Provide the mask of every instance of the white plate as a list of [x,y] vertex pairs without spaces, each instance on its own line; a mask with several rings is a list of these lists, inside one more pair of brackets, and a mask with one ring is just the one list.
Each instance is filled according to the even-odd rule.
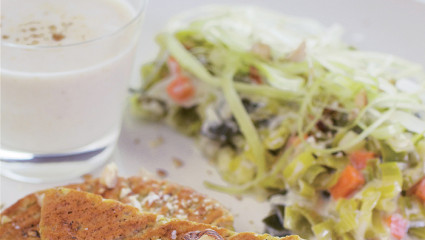
[[[361,49],[391,53],[418,62],[425,66],[425,0],[330,0],[326,1],[312,0],[217,0],[181,0],[177,1],[167,0],[152,0],[147,10],[141,49],[140,63],[153,59],[158,49],[154,42],[154,35],[163,28],[170,17],[191,8],[211,4],[246,4],[262,6],[286,14],[316,19],[328,26],[335,23],[341,24],[347,31],[344,39]],[[270,206],[266,203],[259,203],[255,199],[246,197],[239,201],[236,197],[208,190],[203,185],[203,181],[207,179],[212,182],[221,183],[220,179],[212,167],[208,165],[207,161],[197,149],[191,140],[166,127],[152,123],[144,122],[134,118],[126,111],[123,126],[123,130],[118,145],[118,149],[113,157],[119,166],[121,175],[126,176],[137,174],[142,167],[153,172],[160,168],[169,171],[168,179],[184,185],[190,186],[219,200],[235,214],[235,230],[263,232],[263,226],[261,220],[267,213]],[[63,184],[82,181],[78,179],[50,184],[26,184],[13,181],[2,177],[0,183],[1,191],[0,200],[6,207],[25,195],[34,191]],[[172,162],[173,156],[184,160],[185,166],[177,169]],[[165,143],[155,148],[150,147],[151,141],[163,137]],[[133,85],[137,86],[140,79],[135,79]],[[94,176],[98,175],[99,171],[95,171]]]

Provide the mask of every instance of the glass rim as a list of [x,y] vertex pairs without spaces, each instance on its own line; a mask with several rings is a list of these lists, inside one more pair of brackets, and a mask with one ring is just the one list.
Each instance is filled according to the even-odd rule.
[[53,49],[57,49],[71,47],[88,44],[96,42],[118,34],[123,31],[129,26],[138,20],[144,13],[147,3],[150,0],[138,0],[141,2],[141,6],[138,8],[136,13],[130,20],[120,27],[114,31],[94,38],[87,40],[79,42],[62,45],[51,46],[47,45],[30,45],[18,44],[9,42],[1,41],[1,46],[4,47],[8,47],[17,49],[30,50]]

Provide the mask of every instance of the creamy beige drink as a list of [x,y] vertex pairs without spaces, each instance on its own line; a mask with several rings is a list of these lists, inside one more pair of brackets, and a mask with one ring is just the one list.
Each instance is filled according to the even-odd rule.
[[94,39],[114,32],[132,19],[136,13],[126,0],[30,0],[2,0],[2,37],[4,41],[27,45],[46,45],[51,46],[64,45],[72,43],[79,43],[88,40]]
[[1,150],[25,152],[36,154],[58,154],[79,152],[104,147],[113,143],[119,133],[122,109],[132,69],[140,24],[140,12],[131,4],[142,1],[122,0],[2,0],[1,19],[2,40],[1,91]]

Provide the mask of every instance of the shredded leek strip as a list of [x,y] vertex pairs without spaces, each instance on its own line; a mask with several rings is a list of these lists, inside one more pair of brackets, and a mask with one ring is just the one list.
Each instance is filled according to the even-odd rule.
[[313,226],[312,229],[314,233],[318,240],[326,240],[333,239],[333,234],[335,223],[332,219],[328,219],[328,220],[321,222]]
[[421,140],[425,137],[425,130],[424,132],[417,134],[416,133],[412,139],[412,143],[415,145]]
[[[361,110],[356,117],[352,122],[352,123],[345,127],[344,128],[343,132],[346,132],[356,126],[358,126],[362,128],[364,130],[368,128],[364,125],[364,124],[360,122],[364,115],[369,111],[374,110],[374,106],[379,104],[380,103],[388,101],[394,101],[394,99],[395,97],[397,101],[397,96],[384,96],[386,97],[381,97],[377,99],[375,99],[362,109]],[[393,102],[391,107],[395,109],[398,105],[398,102]],[[400,96],[401,99],[404,96]]]
[[[143,91],[149,88],[149,86],[144,85],[147,83],[152,83],[152,80],[157,76],[161,69],[163,65],[166,61],[167,55],[165,50],[161,48],[160,52],[158,55],[157,59],[151,72],[146,76],[145,77],[144,82],[143,80],[142,91]],[[141,72],[143,76],[143,68],[141,68]]]
[[290,155],[293,153],[294,148],[290,145],[279,158],[275,165],[271,168],[273,170],[272,171],[264,175],[263,177],[255,179],[252,181],[248,183],[244,184],[240,186],[223,186],[213,183],[206,181],[205,180],[204,185],[208,188],[218,191],[224,192],[232,194],[240,194],[245,192],[249,189],[259,184],[264,180],[270,177],[274,177],[283,170],[283,169],[286,165]]
[[233,76],[235,69],[234,69],[228,73],[223,82],[219,79],[210,75],[199,61],[189,53],[187,51],[176,38],[168,34],[161,39],[173,55],[183,67],[189,70],[199,78],[207,83],[217,87],[222,86],[224,94],[228,101],[229,106],[235,117],[248,144],[253,152],[258,172],[255,180],[247,184],[236,187],[226,187],[206,182],[205,185],[213,189],[230,193],[241,193],[252,187],[265,179],[266,166],[265,159],[265,151],[254,126],[243,106],[235,90],[237,88],[246,93],[255,93],[264,95],[282,100],[289,100],[293,101],[294,97],[294,93],[286,94],[286,92],[267,86],[251,86],[247,84],[239,83],[233,83]]
[[[263,181],[272,176],[272,174],[268,173],[261,177],[259,177],[250,182],[244,184],[239,186],[224,186],[209,182],[210,181],[205,181],[203,182],[206,187],[210,189],[231,194],[241,194],[254,187],[258,185]],[[278,174],[277,173],[277,172],[273,174]]]
[[313,96],[319,91],[319,87],[322,80],[316,79],[317,80],[313,82],[311,87],[309,91],[302,101],[299,112],[299,117],[297,125],[298,129],[297,128],[298,134],[298,135],[301,141],[304,141],[304,138],[301,136],[304,136],[305,131],[303,130],[304,120],[305,119],[306,119],[307,110],[309,106],[311,103]]
[[253,95],[255,94],[267,97],[278,100],[286,101],[297,102],[301,101],[303,97],[301,94],[288,91],[285,91],[277,89],[276,88],[265,85],[252,85],[244,83],[239,82],[235,82],[234,85],[236,90],[237,90],[248,95]]
[[282,171],[284,167],[288,164],[287,160],[288,160],[290,155],[293,154],[294,150],[294,148],[293,146],[289,146],[281,155],[273,167],[271,169],[273,170],[270,172],[270,176],[274,176]]
[[233,79],[234,74],[236,70],[235,64],[228,64],[223,77],[222,87],[225,98],[240,128],[240,129],[252,152],[254,157],[253,161],[257,168],[257,174],[256,178],[260,178],[263,177],[266,171],[266,167],[265,150],[255,127],[242,103],[241,99],[238,95],[234,88]]
[[340,205],[338,210],[340,219],[338,223],[336,224],[335,228],[338,233],[342,235],[343,234],[351,231],[356,228],[357,228],[358,225],[357,216],[358,205],[356,201],[352,199],[351,200],[343,199],[338,202],[338,205]]
[[[220,79],[211,75],[199,61],[191,54],[187,51],[184,47],[175,37],[170,34],[160,35],[158,39],[161,41],[170,52],[173,57],[177,59],[181,66],[189,71],[202,81],[203,81],[215,87],[220,87],[221,83]],[[241,92],[248,94],[256,94],[280,100],[289,101],[300,101],[302,98],[302,94],[296,93],[289,91],[285,91],[268,86],[260,85],[252,85],[244,83],[234,83],[235,89]]]
[[381,173],[383,182],[390,185],[397,185],[401,192],[401,188],[403,185],[403,178],[402,173],[399,166],[398,166],[396,162],[387,162],[380,164]]
[[359,143],[367,137],[376,129],[389,119],[390,116],[394,113],[395,109],[393,108],[392,108],[379,117],[375,122],[368,127],[360,134],[356,137],[349,143],[344,146],[326,149],[315,149],[318,151],[324,153],[331,153],[341,151],[349,148],[354,146]]
[[158,39],[161,43],[165,44],[165,48],[169,50],[172,56],[177,59],[177,60],[182,67],[189,70],[194,74],[201,80],[211,85],[218,87],[220,86],[220,80],[210,75],[203,65],[191,54],[187,51],[184,47],[175,37],[169,34],[158,35]]
[[[392,102],[392,106],[391,107],[395,108],[398,106],[397,97],[399,96],[389,95],[388,96],[382,97],[375,99],[362,109],[361,110],[357,116],[353,121],[351,124],[344,128],[347,129],[347,130],[352,128],[359,124],[360,121],[366,113],[367,112],[373,108],[374,106],[379,104],[383,102],[393,101],[397,101],[396,102]],[[398,97],[400,98],[404,97],[402,96]]]
[[283,221],[283,225],[287,228],[293,230],[295,234],[302,234],[303,237],[309,237],[310,233],[313,233],[311,227],[319,223],[323,220],[321,216],[315,211],[301,206],[297,204],[292,205],[288,205],[285,210]]
[[222,186],[206,181],[204,183],[205,186],[211,189],[223,192],[234,194],[240,194],[255,186],[259,184],[264,180],[270,177],[274,177],[283,170],[283,169],[286,165],[290,155],[293,153],[293,148],[292,146],[287,149],[284,152],[273,167],[272,166],[272,171],[266,174],[262,177],[255,179],[252,181],[243,185],[239,186]]
[[373,228],[368,230],[372,230],[375,234],[376,237],[376,235],[380,236],[387,235],[387,225],[382,221],[382,217],[381,212],[376,209],[374,209],[372,213],[372,219],[371,226],[372,224]]
[[372,221],[372,212],[375,207],[376,207],[381,196],[381,192],[377,192],[371,191],[364,195],[362,199],[362,204],[360,210],[360,214],[358,220],[360,226],[356,229],[355,234],[357,240],[361,240],[365,239],[365,234]]
[[414,236],[418,238],[419,239],[425,239],[425,227],[419,227],[421,228],[415,227],[411,228],[410,227],[408,232],[409,234]]
[[298,183],[300,189],[299,192],[300,195],[307,198],[314,198],[316,194],[316,189],[310,184],[303,180],[299,180]]
[[[305,127],[304,132],[308,132],[313,129],[313,128],[317,123],[320,119],[322,117],[323,111],[326,108],[324,107],[320,107],[319,111],[315,114],[314,119],[311,120],[309,124]],[[329,95],[327,95],[324,100],[324,102],[327,102],[329,98]],[[304,140],[303,138],[302,140]]]
[[295,185],[301,177],[307,170],[307,169],[315,164],[315,159],[313,156],[311,151],[307,150],[296,156],[286,167],[283,171],[283,176],[289,185]]
[[236,69],[233,65],[227,65],[228,69],[223,77],[222,87],[224,95],[233,114],[254,156],[254,162],[257,167],[257,175],[254,180],[241,186],[232,187],[222,186],[206,181],[204,183],[206,187],[219,191],[235,194],[242,193],[258,184],[265,179],[266,166],[265,157],[265,151],[255,127],[251,120],[234,88],[233,80],[233,76]]
[[306,172],[303,177],[308,183],[313,185],[314,184],[317,177],[321,174],[327,172],[326,168],[321,165],[318,163],[316,163],[316,164],[308,168]]

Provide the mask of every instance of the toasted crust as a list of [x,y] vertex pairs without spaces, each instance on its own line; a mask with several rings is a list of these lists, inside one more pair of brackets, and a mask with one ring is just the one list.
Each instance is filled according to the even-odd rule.
[[85,192],[63,188],[58,189],[52,189],[46,192],[41,212],[40,231],[42,239],[50,240],[93,239],[154,240],[158,239],[165,240],[184,240],[184,236],[190,232],[210,229],[218,233],[223,239],[236,240],[296,240],[300,237],[293,236],[282,238],[273,237],[269,235],[260,235],[253,233],[236,233],[230,230],[206,224],[177,219],[169,219],[153,213],[140,212],[138,209],[126,204],[113,200],[104,200],[101,196]]
[[[84,183],[65,186],[69,188],[84,191],[100,195],[105,198],[117,200],[134,206],[146,212],[151,212],[163,215],[172,218],[178,218],[202,223],[206,223],[227,228],[232,228],[233,222],[233,218],[229,211],[216,201],[209,198],[189,188],[163,181],[140,177],[133,177],[129,178],[118,178],[114,187],[109,188],[99,179],[94,179],[88,178]],[[40,204],[46,192],[45,190],[29,195],[23,198],[2,212],[1,217],[5,216],[10,220],[1,223],[0,234],[0,239],[5,240],[15,240],[19,239],[32,240],[40,239],[39,229],[40,213],[41,209]]]

